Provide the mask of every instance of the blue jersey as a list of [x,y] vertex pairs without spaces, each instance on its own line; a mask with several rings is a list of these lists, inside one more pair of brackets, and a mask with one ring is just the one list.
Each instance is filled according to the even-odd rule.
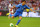
[[26,9],[24,8],[31,9],[26,5],[19,4],[15,6],[18,7],[19,7],[16,11],[13,16],[15,17],[20,16],[22,16],[22,12]]
[[17,7],[21,7],[17,9],[16,11],[17,13],[17,11],[22,13],[25,9],[25,8],[29,9],[31,8],[26,5],[19,4],[15,6]]

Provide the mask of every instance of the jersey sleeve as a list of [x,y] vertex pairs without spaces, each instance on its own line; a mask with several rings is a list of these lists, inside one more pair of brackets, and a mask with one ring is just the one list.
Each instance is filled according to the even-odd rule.
[[17,6],[16,4],[16,7],[20,7],[21,5],[22,4],[18,4]]
[[26,5],[26,8],[29,9],[31,8]]

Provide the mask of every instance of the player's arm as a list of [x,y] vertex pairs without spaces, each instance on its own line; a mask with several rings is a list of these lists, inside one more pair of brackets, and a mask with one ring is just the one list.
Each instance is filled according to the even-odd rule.
[[15,6],[14,6],[10,9],[11,12],[13,8],[14,10]]
[[30,10],[30,11],[36,13],[36,12],[31,9]]
[[33,10],[31,9],[29,10],[33,12]]
[[31,8],[26,5],[26,8],[29,9]]
[[36,12],[34,11],[31,9],[30,9],[31,8],[26,5],[26,8],[31,10],[32,12]]
[[12,9],[16,7],[20,7],[22,5],[20,4],[19,4],[15,6],[14,5]]
[[11,8],[11,10],[15,8],[16,7],[20,7],[21,5],[22,4],[18,4],[18,5],[12,7],[14,8]]
[[20,7],[22,5],[20,4],[19,4],[14,7]]

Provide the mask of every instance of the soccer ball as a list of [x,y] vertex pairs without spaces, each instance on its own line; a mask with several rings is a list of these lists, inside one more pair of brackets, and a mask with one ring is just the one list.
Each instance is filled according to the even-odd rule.
[[12,23],[10,23],[10,27],[13,27],[15,25]]

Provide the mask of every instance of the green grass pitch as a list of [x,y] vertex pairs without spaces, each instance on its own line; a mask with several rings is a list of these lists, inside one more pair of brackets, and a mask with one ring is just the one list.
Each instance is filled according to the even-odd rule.
[[[18,26],[21,27],[40,27],[40,18],[30,17],[23,17],[21,21]],[[0,16],[0,27],[10,27],[10,23],[13,23],[15,25],[17,22],[19,18],[17,17],[13,18],[15,19],[10,18],[12,19],[8,19],[8,16]]]

